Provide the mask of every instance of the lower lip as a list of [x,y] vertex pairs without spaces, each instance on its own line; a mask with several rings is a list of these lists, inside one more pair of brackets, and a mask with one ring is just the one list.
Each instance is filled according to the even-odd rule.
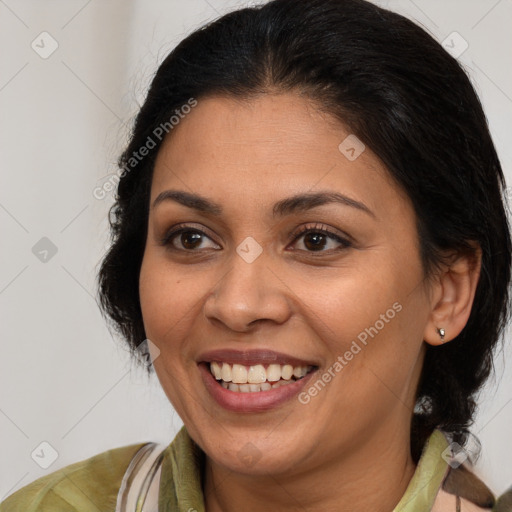
[[264,412],[275,408],[286,402],[299,394],[316,371],[312,371],[302,378],[289,384],[281,385],[277,388],[266,391],[252,392],[239,392],[231,391],[222,387],[217,380],[213,377],[208,364],[202,363],[199,366],[202,379],[206,387],[210,394],[216,401],[219,405],[228,410],[238,412]]

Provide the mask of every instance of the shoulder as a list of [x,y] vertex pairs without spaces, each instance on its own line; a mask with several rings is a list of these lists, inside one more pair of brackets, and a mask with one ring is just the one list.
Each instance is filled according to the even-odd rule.
[[491,512],[512,512],[512,501],[508,491],[497,500],[486,484],[464,465],[455,468],[450,468],[444,479],[433,506],[432,512],[449,512],[453,511],[468,512],[482,512],[486,511]]
[[0,504],[0,512],[47,512],[96,512],[111,511],[115,509],[117,496],[124,474],[132,458],[146,443],[139,443],[106,451],[89,458],[67,466],[36,480],[12,494]]
[[441,489],[438,494],[431,512],[455,512],[458,510],[461,512],[490,512],[493,510],[488,507],[483,508],[464,498],[460,497],[460,509],[457,508],[457,499],[456,495],[447,492]]

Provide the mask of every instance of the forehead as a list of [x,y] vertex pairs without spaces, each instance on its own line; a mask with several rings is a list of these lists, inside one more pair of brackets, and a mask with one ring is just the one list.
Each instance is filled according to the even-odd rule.
[[263,95],[249,100],[240,100],[229,97],[210,97],[198,100],[197,106],[181,119],[164,141],[157,157],[152,186],[152,201],[165,188],[179,188],[193,192],[201,192],[227,202],[243,197],[246,202],[251,195],[258,198],[260,204],[266,198],[276,198],[292,193],[313,191],[317,189],[329,189],[350,195],[355,199],[364,198],[370,208],[378,208],[385,198],[396,201],[402,194],[379,159],[352,134],[349,129],[333,116],[319,110],[312,101],[293,93]]

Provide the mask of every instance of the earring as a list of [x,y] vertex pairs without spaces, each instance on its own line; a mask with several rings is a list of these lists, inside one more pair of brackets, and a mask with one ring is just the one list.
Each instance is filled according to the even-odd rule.
[[442,343],[443,341],[444,343],[445,333],[445,329],[443,328],[437,328],[437,331],[440,337]]

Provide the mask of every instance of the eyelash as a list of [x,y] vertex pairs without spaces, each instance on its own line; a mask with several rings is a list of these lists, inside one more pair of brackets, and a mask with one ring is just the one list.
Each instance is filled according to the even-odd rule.
[[[303,226],[296,231],[291,233],[294,243],[301,237],[309,233],[320,233],[325,235],[332,240],[340,243],[341,247],[325,251],[304,251],[313,255],[318,254],[330,254],[352,247],[352,243],[346,238],[344,238],[319,224],[315,224],[314,226]],[[201,250],[187,249],[179,249],[173,246],[172,243],[173,239],[178,235],[184,232],[198,233],[211,239],[205,232],[200,229],[182,224],[175,227],[171,232],[165,234],[163,238],[160,240],[160,244],[167,247],[170,250],[185,252],[198,252]]]

